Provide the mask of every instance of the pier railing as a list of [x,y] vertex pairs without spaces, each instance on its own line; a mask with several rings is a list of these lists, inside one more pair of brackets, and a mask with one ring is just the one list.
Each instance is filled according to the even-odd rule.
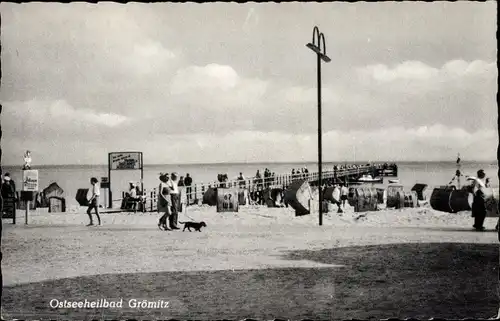
[[[319,181],[319,172],[310,172],[308,173],[282,174],[266,177],[251,177],[243,180],[233,179],[221,182],[215,180],[210,182],[200,182],[188,187],[186,186],[180,186],[179,189],[181,197],[181,204],[187,205],[200,204],[206,191],[210,188],[236,188],[247,189],[250,193],[270,187],[275,188],[281,188],[285,189],[294,181],[300,179],[305,179],[313,185]],[[383,169],[383,165],[352,165],[339,168],[336,170],[323,171],[322,178],[324,182],[331,182],[335,179],[348,182],[350,178],[357,177],[364,174],[371,174],[375,171],[379,171]],[[157,207],[157,188],[153,188],[145,191],[146,199],[146,211],[156,211]]]

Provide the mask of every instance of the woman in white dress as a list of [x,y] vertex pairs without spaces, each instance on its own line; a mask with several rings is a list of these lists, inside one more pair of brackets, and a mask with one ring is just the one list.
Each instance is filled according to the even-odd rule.
[[170,194],[171,192],[170,188],[167,183],[168,181],[168,174],[160,174],[160,184],[158,190],[158,198],[157,207],[158,213],[164,213],[159,220],[158,226],[161,231],[162,227],[164,231],[172,231],[168,226],[168,218],[171,214],[171,198]]

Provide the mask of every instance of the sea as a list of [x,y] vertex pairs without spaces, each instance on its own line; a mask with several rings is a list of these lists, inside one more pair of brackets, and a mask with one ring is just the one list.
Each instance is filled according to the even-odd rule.
[[[306,166],[310,173],[318,170],[317,163],[229,163],[207,164],[144,165],[143,172],[143,185],[146,192],[159,186],[159,172],[165,172],[170,173],[177,172],[179,176],[185,176],[188,172],[193,179],[193,184],[210,183],[217,182],[217,174],[227,174],[230,179],[235,179],[241,171],[246,178],[252,178],[258,169],[262,174],[266,168],[277,175],[282,174],[290,174],[292,169],[299,169]],[[90,188],[90,177],[96,177],[100,182],[102,177],[108,177],[108,164],[103,165],[55,165],[31,166],[39,171],[39,192],[54,182],[63,189],[67,207],[75,207],[79,205],[75,198],[78,188]],[[453,180],[457,167],[456,161],[450,162],[397,162],[399,184],[403,185],[405,191],[409,191],[417,183],[428,184],[427,193],[431,192],[434,187],[450,184],[457,185],[457,181]],[[127,191],[129,182],[141,182],[141,170],[112,170],[110,177],[112,196],[115,201],[121,197],[123,191]],[[498,175],[498,161],[486,162],[473,162],[462,161],[460,169],[464,175],[475,176],[478,169],[484,169],[490,180],[491,187],[498,188],[499,184]],[[2,173],[9,172],[19,191],[22,185],[22,173],[21,166],[2,166]],[[333,166],[347,164],[340,162],[328,162],[323,164],[323,171],[333,170]],[[396,179],[392,177],[385,177],[383,184],[368,184],[375,187],[387,187],[390,179]],[[467,183],[463,176],[460,182],[462,186]],[[367,163],[361,162],[356,164],[362,165]],[[106,197],[109,193],[103,193]]]

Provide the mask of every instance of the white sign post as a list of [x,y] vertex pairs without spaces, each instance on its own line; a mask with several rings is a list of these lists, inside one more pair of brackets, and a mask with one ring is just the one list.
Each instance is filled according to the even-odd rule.
[[37,192],[39,187],[39,179],[38,170],[23,170],[23,182],[22,191],[31,193],[31,197],[26,200],[25,221],[26,226],[28,223],[28,216],[30,205],[30,201],[33,197],[34,192]]
[[111,208],[113,202],[111,186],[111,170],[141,170],[141,191],[144,192],[143,179],[143,152],[126,151],[128,152],[113,152],[108,154],[108,186],[109,204],[109,208]]

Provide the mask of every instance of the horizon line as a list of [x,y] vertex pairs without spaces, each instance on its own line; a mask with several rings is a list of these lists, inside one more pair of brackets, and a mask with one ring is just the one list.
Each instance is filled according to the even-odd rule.
[[[317,161],[281,161],[271,162],[267,161],[257,162],[243,162],[239,161],[237,162],[223,162],[201,163],[155,163],[150,164],[144,163],[143,166],[179,166],[186,165],[190,166],[195,165],[222,165],[226,164],[237,165],[245,165],[268,164],[317,164]],[[448,162],[456,162],[452,160],[432,160],[428,161],[418,160],[413,160],[391,161],[385,160],[383,161],[371,161],[373,162],[365,161],[324,161],[321,163],[360,164],[368,164],[366,163],[372,164],[395,163],[395,164],[402,163],[425,163]],[[100,164],[81,164],[73,163],[71,164],[43,164],[37,165],[42,167],[49,166],[108,166],[108,163]],[[497,159],[492,160],[467,160],[461,162],[463,163],[479,162],[486,163],[498,163]],[[9,164],[10,165],[1,165],[1,167],[15,167],[17,166],[22,167],[22,165],[17,164],[13,165]]]

